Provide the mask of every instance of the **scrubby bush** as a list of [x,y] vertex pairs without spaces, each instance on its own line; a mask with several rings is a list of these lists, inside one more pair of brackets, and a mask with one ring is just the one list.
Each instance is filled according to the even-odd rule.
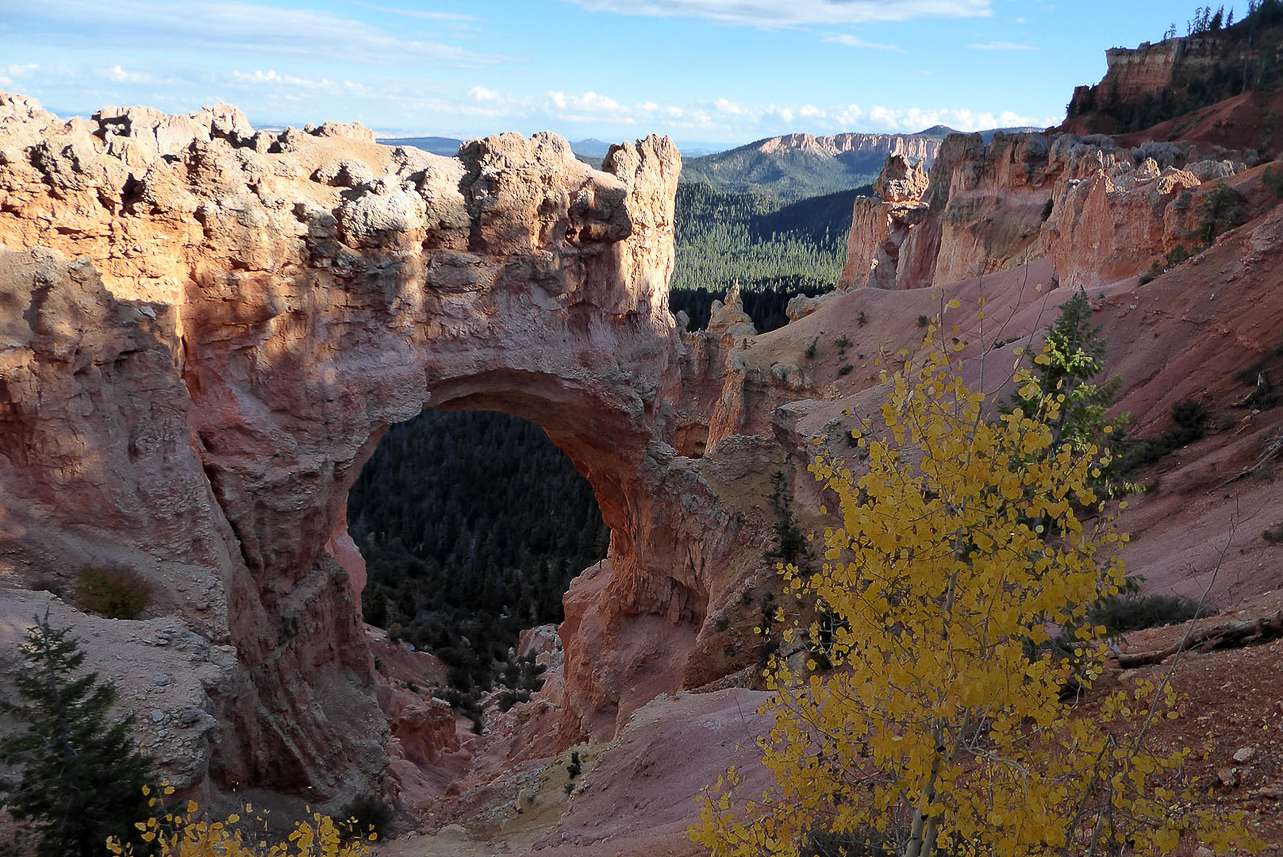
[[78,601],[84,609],[112,619],[137,619],[149,605],[153,591],[151,584],[130,567],[117,565],[85,566],[78,572],[77,595]]
[[518,655],[515,660],[505,663],[499,671],[501,684],[512,689],[536,692],[541,689],[545,681],[542,675],[547,669],[547,665],[538,663],[535,654]]
[[1171,411],[1175,426],[1155,438],[1132,440],[1121,443],[1121,454],[1118,468],[1120,472],[1129,472],[1141,466],[1159,461],[1173,450],[1204,437],[1210,415],[1203,405],[1193,400],[1187,399],[1176,403]]
[[1242,218],[1241,194],[1229,187],[1221,180],[1203,199],[1199,206],[1200,218],[1196,233],[1203,242],[1210,244],[1221,234],[1238,225]]
[[356,796],[342,807],[339,813],[339,829],[345,839],[360,838],[370,838],[370,833],[383,838],[391,824],[395,813],[393,807],[371,792],[366,791]]
[[572,751],[570,764],[566,766],[569,779],[572,780],[579,776],[582,772],[582,766],[579,751]]
[[1210,415],[1202,404],[1192,399],[1186,399],[1178,402],[1173,406],[1172,416],[1177,427],[1179,436],[1192,440],[1202,438]]
[[498,706],[501,712],[507,712],[515,705],[519,703],[524,703],[530,701],[530,692],[524,691],[505,690],[500,696],[498,702]]
[[1167,269],[1177,266],[1190,258],[1190,252],[1183,243],[1179,243],[1169,250],[1165,256],[1166,266]]
[[1126,593],[1100,602],[1089,611],[1088,618],[1091,623],[1104,626],[1110,633],[1123,633],[1188,621],[1196,616],[1214,615],[1215,611],[1205,604],[1200,610],[1199,602],[1183,596],[1154,594]]
[[1283,344],[1268,351],[1247,367],[1236,374],[1239,380],[1254,387],[1253,391],[1242,403],[1244,407],[1260,410],[1265,410],[1275,407],[1279,403],[1281,396],[1279,391],[1269,379],[1269,373],[1279,366],[1283,357]]
[[772,476],[773,491],[766,498],[770,503],[775,515],[775,521],[772,527],[772,545],[763,555],[763,559],[770,564],[794,564],[805,568],[808,558],[806,534],[800,527],[792,510],[792,497],[783,471],[777,471]]
[[464,716],[472,722],[474,734],[482,734],[484,727],[484,720],[480,705],[479,695],[474,688],[465,692],[453,687],[447,688],[434,688],[432,692],[433,697],[444,700],[459,714]]
[[1275,200],[1283,199],[1283,172],[1275,172],[1272,166],[1267,166],[1262,176],[1262,181],[1267,190],[1269,191]]

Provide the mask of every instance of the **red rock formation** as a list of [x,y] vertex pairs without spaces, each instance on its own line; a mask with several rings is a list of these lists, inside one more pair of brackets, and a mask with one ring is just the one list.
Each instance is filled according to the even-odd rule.
[[1143,42],[1136,49],[1117,47],[1106,50],[1107,72],[1096,86],[1080,86],[1075,88],[1068,110],[1068,118],[1061,130],[1073,133],[1109,133],[1115,130],[1110,120],[1092,112],[1107,104],[1124,104],[1138,101],[1157,94],[1167,87],[1178,87],[1211,70],[1231,56],[1242,51],[1244,46],[1233,46],[1213,34],[1172,38],[1156,43]]
[[[926,173],[921,164],[912,164],[900,155],[888,155],[882,171],[873,186],[878,199],[857,197],[854,203],[852,225],[848,238],[848,255],[840,280],[841,288],[858,287],[895,288],[900,248],[912,228],[922,221],[929,207],[921,200],[928,186]],[[796,312],[800,313],[805,304],[799,300]]]
[[[372,143],[360,129],[325,125],[312,131],[254,132],[231,107],[175,118],[132,108],[65,123],[16,98],[0,95],[0,243],[19,250],[0,259],[0,297],[8,308],[0,368],[0,492],[7,567],[29,579],[49,571],[63,575],[107,552],[156,583],[161,609],[236,649],[239,669],[205,689],[205,704],[223,725],[210,767],[216,781],[338,795],[378,779],[393,756],[428,759],[426,732],[378,708],[376,678],[356,604],[361,565],[343,534],[345,494],[387,425],[430,407],[499,409],[537,421],[590,479],[612,534],[609,560],[583,576],[566,596],[564,685],[554,682],[521,728],[605,740],[654,694],[708,681],[754,662],[749,647],[727,660],[722,632],[707,617],[741,596],[767,545],[766,474],[783,465],[764,403],[810,383],[796,364],[757,369],[735,354],[753,335],[677,334],[665,300],[672,259],[672,209],[679,159],[671,144],[655,137],[611,150],[600,173],[578,162],[560,137],[503,135],[471,143],[456,160]],[[421,792],[441,784],[398,763],[391,768],[404,787]],[[555,746],[551,735],[529,739],[529,747]]]
[[[948,137],[930,172],[926,188],[917,203],[856,199],[843,283],[882,288],[917,288],[959,281],[973,275],[1003,270],[1045,255],[1051,259],[1061,280],[1089,286],[1140,273],[1180,243],[1192,247],[1203,197],[1216,186],[1210,179],[1233,179],[1254,163],[1254,156],[1190,144],[1144,143],[1133,148],[1120,147],[1108,138],[1055,135],[1050,141],[1041,134],[998,135],[986,146],[978,135]],[[888,162],[881,183],[902,185],[903,165]]]
[[[346,492],[386,425],[430,407],[494,407],[537,420],[592,480],[613,533],[614,591],[624,613],[693,621],[703,603],[643,552],[653,534],[638,530],[638,504],[649,497],[648,446],[670,428],[656,409],[658,392],[674,383],[672,320],[664,297],[672,260],[672,199],[680,159],[669,141],[653,138],[611,150],[600,173],[578,163],[560,137],[506,135],[473,142],[458,160],[375,145],[363,129],[325,125],[314,131],[255,132],[229,107],[176,118],[134,108],[63,123],[24,100],[0,95],[0,244],[27,250],[4,259],[3,467],[6,555],[29,574],[87,563],[106,545],[157,582],[167,603],[236,647],[242,668],[234,689],[209,692],[225,731],[213,770],[220,781],[331,791],[347,780],[373,778],[384,764],[384,734],[352,587],[354,565],[341,533]],[[178,568],[191,568],[191,583],[172,584]]]

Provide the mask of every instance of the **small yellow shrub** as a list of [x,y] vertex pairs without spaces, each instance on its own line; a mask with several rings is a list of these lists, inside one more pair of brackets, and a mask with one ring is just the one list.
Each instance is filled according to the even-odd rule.
[[[343,826],[322,813],[312,812],[310,819],[299,820],[285,842],[270,843],[263,839],[246,840],[246,833],[238,826],[242,816],[233,813],[224,821],[193,821],[199,806],[194,801],[188,801],[182,812],[168,812],[162,817],[155,816],[137,824],[144,841],[155,844],[157,857],[369,857],[371,850],[368,844],[377,838],[372,831],[366,840],[356,839],[345,840]],[[108,851],[117,857],[134,857],[133,848],[110,839],[107,844]],[[145,788],[150,807],[157,808],[158,800]],[[164,795],[173,795],[173,788],[165,786]],[[253,807],[247,806],[246,811],[251,812]]]

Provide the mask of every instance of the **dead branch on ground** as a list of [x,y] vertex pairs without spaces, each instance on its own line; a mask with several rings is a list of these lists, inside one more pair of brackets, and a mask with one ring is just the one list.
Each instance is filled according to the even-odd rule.
[[1168,658],[1183,651],[1199,649],[1206,650],[1241,647],[1267,641],[1279,637],[1283,637],[1283,609],[1271,615],[1228,623],[1197,630],[1184,636],[1180,641],[1164,649],[1148,652],[1117,654],[1118,666],[1124,670],[1147,665],[1160,664]]

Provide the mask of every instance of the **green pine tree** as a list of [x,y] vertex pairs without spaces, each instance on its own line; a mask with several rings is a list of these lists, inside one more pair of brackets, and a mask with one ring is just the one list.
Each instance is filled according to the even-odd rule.
[[148,815],[147,799],[141,789],[151,781],[151,763],[134,748],[128,731],[131,717],[111,722],[107,718],[117,696],[113,685],[99,682],[96,673],[76,676],[85,656],[67,629],[54,629],[46,612],[44,619],[37,617],[21,649],[27,664],[13,679],[24,704],[0,703],[0,710],[28,723],[26,733],[0,743],[0,760],[24,764],[21,780],[16,790],[4,796],[4,805],[17,820],[33,819],[37,824],[38,857],[101,856],[108,836],[135,842],[135,853],[145,853],[132,825]]
[[1017,391],[1003,409],[1009,412],[1019,407],[1026,414],[1033,413],[1039,399],[1045,395],[1060,393],[1064,398],[1058,417],[1050,424],[1055,442],[1066,441],[1076,445],[1090,443],[1102,448],[1112,447],[1126,421],[1126,415],[1107,420],[1106,413],[1121,386],[1121,377],[1116,376],[1101,384],[1090,383],[1103,368],[1106,343],[1099,326],[1091,326],[1092,308],[1085,292],[1081,289],[1062,305],[1058,317],[1045,331],[1046,350],[1035,358],[1034,372],[1039,389],[1033,397],[1024,397]]

